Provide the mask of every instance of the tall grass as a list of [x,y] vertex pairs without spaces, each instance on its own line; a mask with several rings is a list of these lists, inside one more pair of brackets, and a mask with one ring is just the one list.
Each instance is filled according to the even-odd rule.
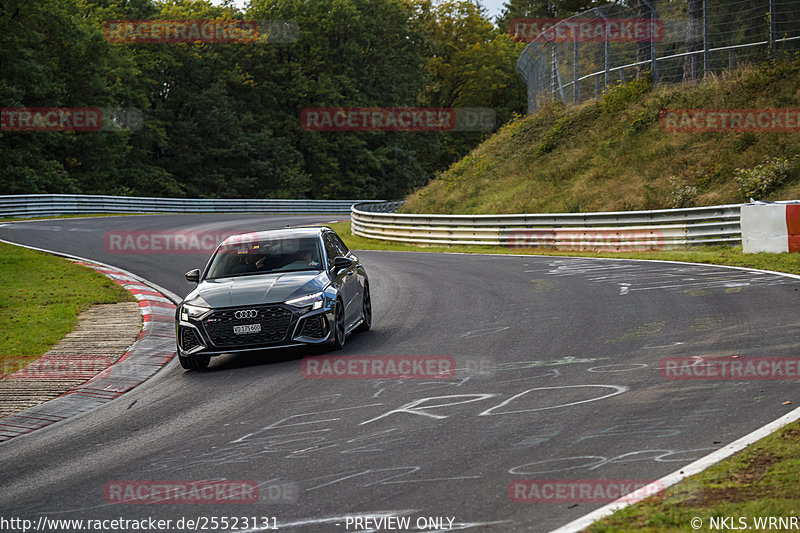
[[678,133],[663,131],[659,113],[666,108],[795,108],[800,98],[800,60],[743,67],[731,73],[708,77],[703,83],[652,87],[647,77],[612,87],[600,98],[574,107],[552,102],[533,115],[512,120],[470,154],[407,198],[404,212],[447,213],[468,213],[571,212],[671,208],[747,201],[759,184],[745,183],[743,178],[756,174],[766,180],[772,172],[762,166],[787,161],[780,169],[780,180],[772,180],[759,196],[767,200],[800,198],[800,150],[800,135],[796,132],[738,132]]

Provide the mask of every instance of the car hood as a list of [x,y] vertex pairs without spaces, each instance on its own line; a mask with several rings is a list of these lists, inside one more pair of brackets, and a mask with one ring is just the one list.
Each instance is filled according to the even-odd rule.
[[329,280],[326,272],[314,271],[278,273],[221,278],[202,281],[196,289],[187,296],[183,303],[213,308],[231,307],[283,302],[290,299],[323,290]]

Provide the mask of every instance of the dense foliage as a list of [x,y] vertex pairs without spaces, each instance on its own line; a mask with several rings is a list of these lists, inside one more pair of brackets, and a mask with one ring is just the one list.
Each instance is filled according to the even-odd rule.
[[[206,197],[397,198],[422,185],[483,140],[490,132],[321,132],[304,130],[299,122],[302,109],[309,107],[386,107],[390,106],[489,107],[496,111],[499,126],[525,107],[525,87],[515,68],[522,47],[494,26],[474,2],[463,0],[254,0],[245,11],[195,0],[5,0],[0,5],[0,107],[72,107],[141,108],[144,120],[141,129],[119,132],[30,132],[0,131],[0,194],[73,193]],[[267,43],[111,43],[103,34],[103,22],[124,19],[242,19],[295,21],[299,30],[295,41]]]

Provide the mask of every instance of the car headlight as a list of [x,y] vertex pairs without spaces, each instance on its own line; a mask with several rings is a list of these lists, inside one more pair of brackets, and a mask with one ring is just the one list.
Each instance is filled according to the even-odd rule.
[[312,310],[320,309],[324,302],[324,292],[318,292],[312,294],[286,301],[287,304],[297,308],[302,308],[312,306]]
[[181,308],[181,320],[186,321],[190,319],[198,320],[203,318],[207,314],[212,310],[209,308],[184,304]]

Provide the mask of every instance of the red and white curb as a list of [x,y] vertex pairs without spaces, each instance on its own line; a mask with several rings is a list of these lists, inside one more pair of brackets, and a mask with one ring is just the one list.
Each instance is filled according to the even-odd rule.
[[154,374],[171,359],[175,351],[174,316],[176,306],[170,298],[165,295],[165,291],[126,271],[99,263],[73,257],[76,263],[91,268],[105,275],[132,293],[138,301],[143,318],[143,328],[138,338],[118,361],[90,379],[59,397],[17,413],[0,418],[0,442],[28,433],[92,409],[118,397],[142,383]]

